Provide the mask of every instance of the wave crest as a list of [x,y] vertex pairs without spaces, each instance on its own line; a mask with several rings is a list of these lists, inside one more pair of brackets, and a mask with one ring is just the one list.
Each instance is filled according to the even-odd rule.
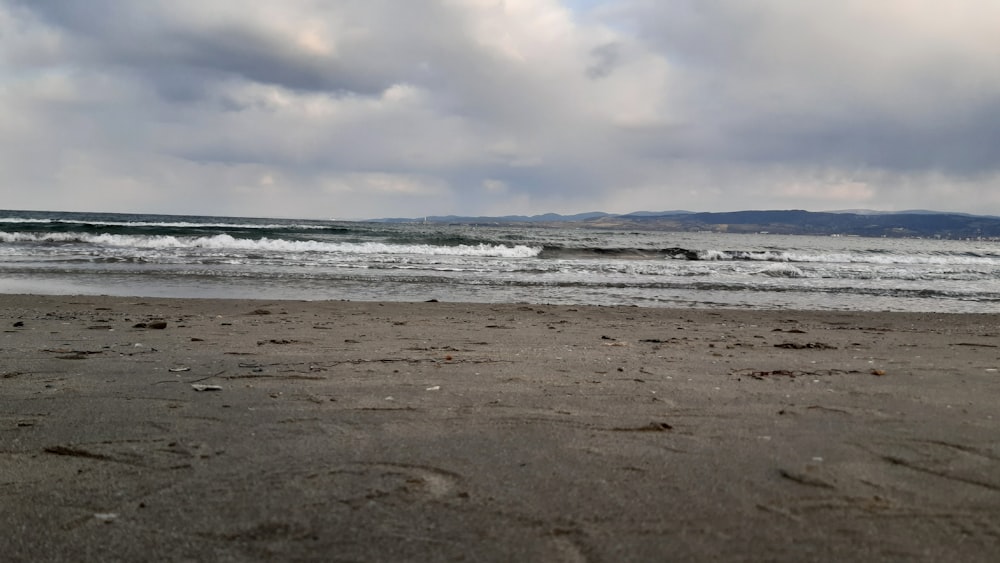
[[12,233],[0,232],[0,241],[10,243],[68,244],[73,243],[112,247],[126,247],[150,249],[199,249],[268,252],[299,252],[362,254],[400,254],[442,256],[467,256],[513,258],[530,258],[538,255],[541,249],[522,245],[512,246],[484,244],[468,245],[391,244],[374,242],[360,243],[335,243],[310,240],[292,240],[263,238],[255,239],[236,238],[226,233],[204,237],[178,237],[166,235],[149,236],[104,234],[52,233],[41,234],[16,232]]

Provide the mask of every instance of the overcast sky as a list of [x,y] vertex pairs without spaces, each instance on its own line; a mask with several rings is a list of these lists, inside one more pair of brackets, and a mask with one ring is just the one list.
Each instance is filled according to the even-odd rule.
[[1000,1],[972,0],[317,0],[0,0],[0,208],[332,218],[363,218],[452,214],[487,215],[683,209],[698,211],[753,209],[929,209],[1000,214]]

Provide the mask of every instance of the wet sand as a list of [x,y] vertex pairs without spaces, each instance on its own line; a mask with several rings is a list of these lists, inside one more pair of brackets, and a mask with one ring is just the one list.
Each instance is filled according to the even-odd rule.
[[991,315],[731,311],[430,303],[286,302],[0,295],[0,551],[8,561],[196,560],[201,561],[663,561],[667,560],[830,561],[995,561],[1000,543],[1000,319]]

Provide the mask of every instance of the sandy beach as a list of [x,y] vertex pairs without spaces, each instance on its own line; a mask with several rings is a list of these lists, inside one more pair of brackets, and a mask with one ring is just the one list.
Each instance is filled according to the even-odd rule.
[[995,561],[1000,549],[1000,322],[994,315],[609,308],[504,304],[312,302],[0,295],[0,549],[6,561],[670,561]]

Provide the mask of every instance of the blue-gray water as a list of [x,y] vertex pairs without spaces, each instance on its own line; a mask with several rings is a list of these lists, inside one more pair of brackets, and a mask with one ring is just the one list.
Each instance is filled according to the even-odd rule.
[[415,301],[520,302],[564,304],[631,305],[646,307],[712,307],[1000,313],[1000,246],[996,242],[600,230],[548,227],[357,223],[352,222],[176,216],[0,211],[0,293],[95,294],[138,296]]

